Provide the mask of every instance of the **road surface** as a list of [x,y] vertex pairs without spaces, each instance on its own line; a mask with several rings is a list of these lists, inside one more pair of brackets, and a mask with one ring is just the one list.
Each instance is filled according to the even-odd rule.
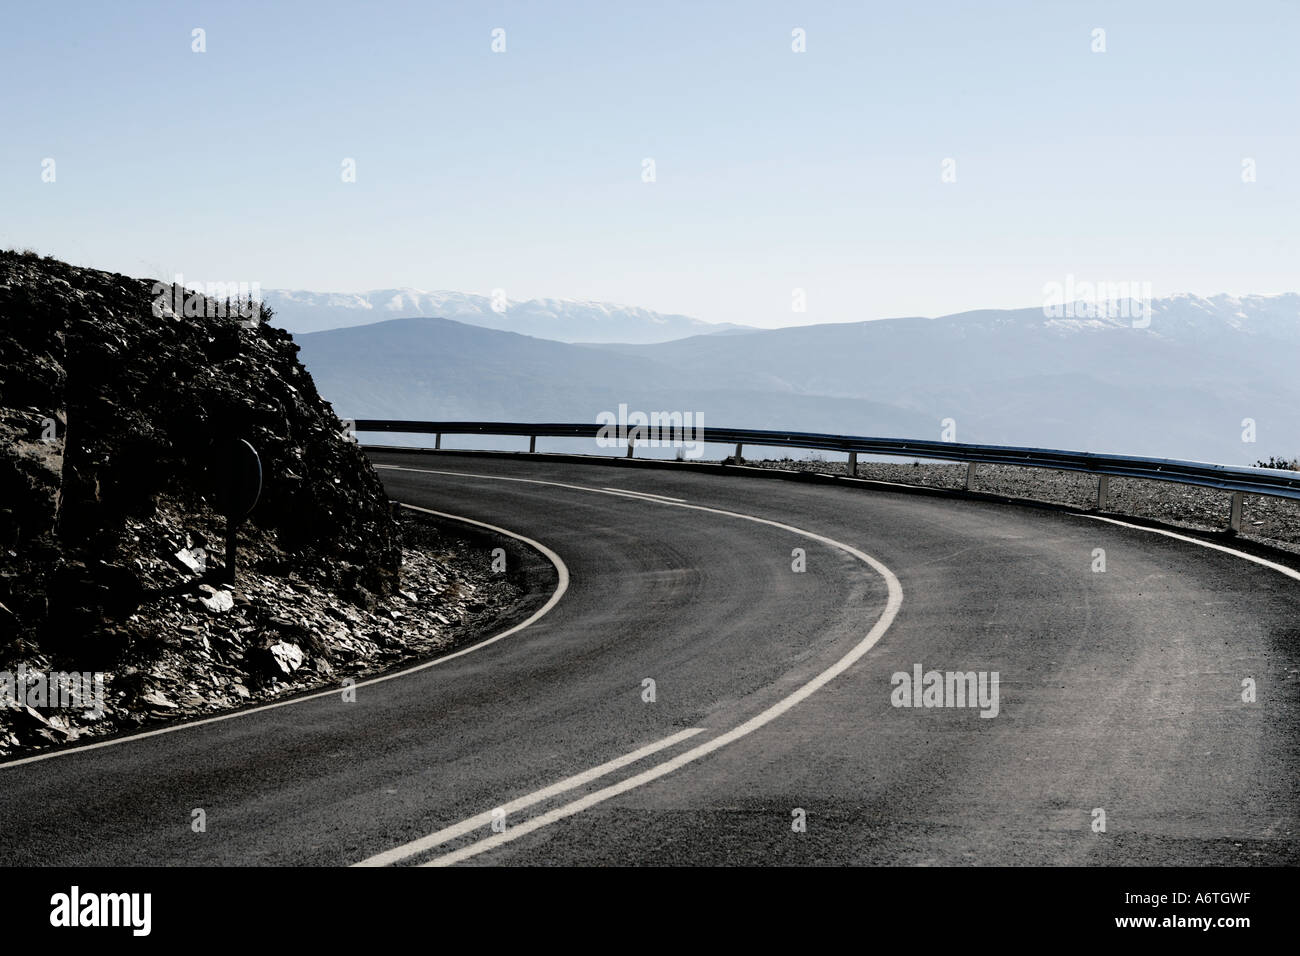
[[[1169,536],[1067,513],[985,502],[671,470],[448,454],[372,454],[393,499],[505,527],[549,547],[563,565],[568,589],[542,617],[508,637],[435,667],[358,690],[355,704],[333,695],[203,726],[0,768],[0,816],[8,865],[823,864],[1295,864],[1300,861],[1299,577]],[[899,706],[899,679],[920,670],[998,675],[998,706]],[[206,833],[190,828],[196,808],[206,813]],[[1254,681],[1256,700],[1242,700],[1245,680]]]

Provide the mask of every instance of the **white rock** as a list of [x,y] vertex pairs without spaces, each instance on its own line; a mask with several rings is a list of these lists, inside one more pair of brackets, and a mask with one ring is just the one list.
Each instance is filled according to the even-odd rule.
[[169,708],[174,708],[178,705],[168,699],[160,692],[156,690],[151,690],[141,696],[143,701],[156,707]]
[[212,613],[226,613],[234,608],[233,594],[227,590],[217,590],[207,587],[204,596],[200,597],[200,602]]
[[271,646],[270,651],[276,663],[285,674],[291,674],[303,665],[305,655],[297,644],[285,642],[281,642]]
[[205,562],[197,555],[189,549],[182,549],[173,556],[193,574],[201,574],[205,569]]

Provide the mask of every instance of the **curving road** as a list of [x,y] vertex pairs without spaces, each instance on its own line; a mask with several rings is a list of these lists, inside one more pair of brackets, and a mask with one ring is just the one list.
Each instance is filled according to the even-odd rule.
[[[567,572],[567,590],[548,612],[520,631],[435,667],[361,688],[353,705],[332,694],[211,724],[0,768],[0,818],[11,864],[1058,864],[1294,864],[1300,861],[1299,576],[1161,534],[1067,513],[858,488],[543,460],[373,453],[392,498],[508,528],[552,548]],[[998,673],[997,716],[983,717],[979,707],[895,707],[893,674],[925,670]],[[205,809],[207,833],[191,832],[193,809]],[[1243,679],[1255,681],[1257,700],[1243,702]]]

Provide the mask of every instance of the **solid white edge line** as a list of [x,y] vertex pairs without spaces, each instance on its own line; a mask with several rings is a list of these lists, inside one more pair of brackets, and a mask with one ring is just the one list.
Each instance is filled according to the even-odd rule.
[[505,817],[593,781],[698,734],[704,732],[704,728],[692,728],[683,731],[541,789],[427,836],[380,853],[352,865],[356,867],[386,866],[427,851],[492,823],[496,812],[500,811]]
[[[416,506],[403,504],[406,508],[481,527],[525,543],[542,553],[556,568],[558,576],[557,588],[545,604],[524,621],[498,634],[455,652],[392,673],[370,678],[352,685],[354,690],[411,675],[485,648],[523,630],[547,614],[559,601],[568,589],[570,578],[567,567],[559,555],[541,543],[520,534],[480,521]],[[343,688],[339,687],[233,712],[130,735],[40,754],[0,763],[0,772],[10,768],[118,745],[230,720],[340,694]]]
[[1232,555],[1279,572],[1300,582],[1300,572],[1287,566],[1229,547],[1171,531],[1134,524],[1112,518],[1096,515],[1085,514],[1084,517],[1128,528],[1157,534]]

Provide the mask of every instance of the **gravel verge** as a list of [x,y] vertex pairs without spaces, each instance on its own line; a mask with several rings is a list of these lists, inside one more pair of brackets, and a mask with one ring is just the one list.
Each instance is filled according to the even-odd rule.
[[[1106,513],[1146,519],[1203,532],[1221,532],[1227,528],[1231,493],[1210,488],[1141,479],[1111,477],[1109,484],[1109,498]],[[1015,466],[978,464],[971,491],[1090,510],[1096,504],[1097,478],[1087,474]],[[1240,538],[1300,555],[1300,501],[1248,494],[1244,498]],[[965,488],[967,465],[959,463],[859,461],[857,477],[923,487],[957,490]],[[845,462],[788,459],[743,460],[747,467],[846,475]]]
[[[59,745],[145,729],[179,720],[200,718],[313,691],[335,688],[440,655],[500,631],[533,612],[554,591],[555,569],[545,558],[511,538],[402,509],[399,514],[403,545],[399,587],[362,608],[294,574],[283,577],[243,570],[233,587],[196,573],[185,583],[142,604],[128,620],[134,639],[120,666],[103,672],[103,713],[35,698],[0,700],[0,758],[22,756]],[[5,672],[15,676],[20,666],[32,675],[64,670],[64,661],[29,650],[22,660],[6,662]]]

